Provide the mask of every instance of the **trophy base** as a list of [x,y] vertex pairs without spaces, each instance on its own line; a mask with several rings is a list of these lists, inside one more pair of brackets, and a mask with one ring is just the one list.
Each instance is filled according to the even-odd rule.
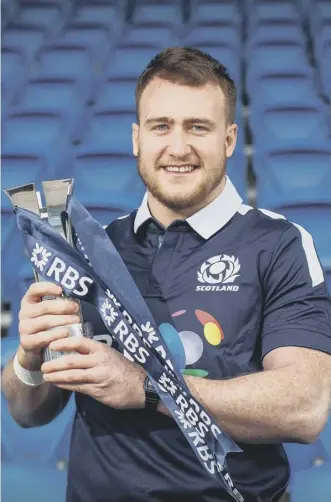
[[[76,336],[82,337],[93,338],[93,328],[91,323],[87,322],[82,324],[80,323],[74,324],[69,326],[69,337],[78,337]],[[42,351],[42,356],[43,362],[50,361],[66,355],[72,354],[76,354],[75,351],[66,352],[62,351],[54,351],[47,347]]]

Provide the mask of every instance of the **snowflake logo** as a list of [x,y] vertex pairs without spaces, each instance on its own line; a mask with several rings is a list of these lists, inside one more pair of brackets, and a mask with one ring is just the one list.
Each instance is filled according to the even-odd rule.
[[108,299],[106,299],[103,304],[101,308],[101,310],[103,317],[109,326],[113,323],[118,316],[118,314],[115,310],[115,309],[111,304]]
[[31,261],[31,262],[35,264],[36,268],[37,268],[42,272],[47,263],[50,256],[51,256],[51,252],[47,252],[49,251],[43,246],[39,245],[39,243],[36,243],[36,245],[32,252]]

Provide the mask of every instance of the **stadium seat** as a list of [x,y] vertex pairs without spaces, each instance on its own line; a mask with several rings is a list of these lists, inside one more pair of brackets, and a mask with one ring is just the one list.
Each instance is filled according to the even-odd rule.
[[298,44],[261,43],[254,46],[254,50],[248,65],[246,77],[246,86],[248,94],[251,99],[259,96],[255,94],[256,84],[257,80],[264,76],[282,75],[283,76],[296,74],[312,78],[313,74],[313,69],[309,66],[306,55],[302,48]]
[[60,45],[76,45],[88,51],[95,65],[103,66],[106,62],[110,55],[111,45],[108,33],[105,29],[97,26],[91,23],[86,23],[85,25],[81,24],[77,26],[73,25],[68,25],[65,31],[61,36]]
[[132,156],[126,155],[120,156],[105,152],[100,151],[100,153],[90,152],[85,148],[85,153],[82,146],[77,154],[74,167],[75,189],[75,194],[77,198],[91,213],[94,218],[98,220],[101,224],[106,225],[118,217],[126,215],[140,205],[145,190],[137,172],[136,161]]
[[220,27],[216,26],[196,26],[186,35],[182,38],[182,44],[187,46],[192,45],[198,47],[201,45],[208,46],[208,45],[213,46],[227,46],[235,52],[236,57],[240,57],[241,45],[241,39],[237,30],[237,29],[232,26],[224,26]]
[[318,0],[311,11],[310,21],[310,25],[311,31],[314,36],[317,36],[323,26],[326,25],[331,24],[331,3],[327,0],[322,0],[324,1]]
[[39,113],[18,113],[7,116],[3,126],[2,156],[6,158],[29,158],[33,157],[45,162],[46,168],[44,172],[44,177],[48,176],[52,177],[54,174],[58,177],[60,173],[65,173],[70,165],[72,159],[71,155],[69,138],[67,134],[68,128],[64,121],[59,115]]
[[135,99],[135,91],[136,81],[132,80],[114,81],[110,80],[105,82],[98,95],[94,106],[93,107],[93,112],[98,111],[107,110],[113,112],[128,112],[135,113],[136,106]]
[[35,27],[44,31],[48,36],[57,34],[63,26],[65,20],[61,12],[61,5],[48,5],[44,3],[35,3],[31,2],[21,6],[19,14],[15,20],[15,25],[20,28],[29,27]]
[[249,11],[249,33],[252,33],[259,25],[264,24],[272,25],[273,24],[290,24],[294,25],[300,23],[300,15],[293,2],[288,1],[274,0],[267,2],[260,2],[253,4]]
[[304,204],[306,205],[301,205],[289,207],[285,206],[276,208],[278,213],[282,214],[290,221],[298,224],[305,228],[313,237],[318,255],[325,270],[331,269],[331,233],[329,230],[329,223],[331,220],[331,205],[323,204]]
[[288,206],[307,203],[331,203],[331,147],[318,151],[305,150],[301,151],[289,151],[269,152],[259,156],[254,156],[253,169],[257,176],[256,184],[257,196],[257,206],[267,208],[287,205]]
[[177,24],[181,23],[181,12],[179,4],[143,4],[137,1],[136,7],[133,13],[132,20],[134,24],[154,25],[163,26],[161,25],[169,26],[173,26]]
[[331,44],[331,20],[330,22],[321,26],[320,30],[316,34],[313,39],[314,51],[315,56],[318,65],[320,64],[320,60],[326,47],[327,46]]
[[96,1],[92,3],[78,3],[72,22],[74,26],[85,25],[91,23],[101,28],[105,29],[113,34],[119,32],[121,29],[121,20],[120,12],[115,5],[114,5]]
[[308,76],[293,73],[292,75],[268,75],[259,77],[255,83],[254,95],[258,99],[254,99],[250,102],[252,113],[260,113],[271,107],[282,107],[305,104],[317,108],[323,108],[322,102],[317,95],[317,89],[314,80]]
[[38,57],[38,66],[32,78],[41,79],[64,79],[71,80],[79,85],[79,92],[84,100],[86,95],[88,99],[92,99],[97,91],[99,85],[102,77],[98,73],[92,59],[87,50],[82,47],[68,44],[64,45],[59,44],[55,47],[47,47],[43,48]]
[[310,502],[314,501],[323,502],[329,502],[331,499],[331,484],[330,482],[331,460],[320,465],[316,466],[310,469],[294,473],[290,481],[290,486],[291,502]]
[[132,155],[132,124],[136,122],[136,117],[134,113],[121,113],[105,110],[92,114],[87,125],[82,141],[82,149],[88,147],[90,152],[110,152],[114,154],[127,155]]
[[248,191],[247,176],[247,158],[243,151],[235,150],[232,156],[227,161],[227,173],[239,194],[242,198],[244,203],[248,203],[248,196],[247,189]]
[[190,23],[198,25],[209,25],[213,24],[224,25],[230,25],[239,29],[241,24],[241,18],[238,6],[235,2],[229,1],[223,1],[219,3],[202,1],[193,6],[192,5]]
[[6,109],[22,84],[26,78],[25,69],[25,60],[23,54],[17,50],[2,48],[1,55],[1,76],[2,106]]
[[238,57],[228,45],[219,45],[211,46],[213,45],[196,44],[195,47],[209,54],[216,59],[227,68],[231,77],[235,82],[238,89],[238,94],[240,97],[242,85],[241,64],[240,58]]
[[[156,26],[149,26],[131,25],[125,31],[122,36],[118,38],[117,47],[129,47],[133,49],[135,48],[142,47],[164,48],[177,45],[178,41],[177,36],[174,32],[174,30],[168,27]],[[154,50],[154,51],[156,55],[156,50]]]
[[24,55],[28,63],[30,64],[38,51],[41,47],[45,39],[45,35],[43,30],[32,27],[19,28],[9,27],[4,30],[2,40],[2,49],[12,49],[17,50]]
[[329,132],[326,115],[323,113],[324,109],[320,109],[303,104],[284,107],[268,107],[261,113],[253,108],[249,119],[254,138],[254,143],[258,153],[265,151],[305,149],[325,149],[325,145],[329,145],[330,141],[329,136]]
[[284,44],[299,45],[304,51],[306,48],[306,40],[302,29],[300,25],[258,25],[247,41],[246,50],[246,60],[249,62],[255,46],[272,43],[277,44],[279,43]]
[[322,92],[325,97],[329,100],[329,103],[331,103],[331,67],[330,63],[331,59],[331,38],[330,41],[324,48],[320,56],[319,65],[320,78],[321,82]]
[[11,111],[17,113],[36,113],[38,112],[59,114],[65,121],[68,129],[68,133],[71,138],[75,138],[79,134],[78,131],[83,115],[84,105],[88,99],[87,88],[82,86],[77,82],[71,79],[58,78],[58,79],[41,78],[39,79],[30,80],[28,84],[24,86],[11,107]]
[[107,78],[112,80],[133,79],[137,79],[150,61],[151,59],[155,57],[156,53],[155,49],[138,47],[136,48],[118,48],[114,54],[113,58],[109,62],[106,71]]

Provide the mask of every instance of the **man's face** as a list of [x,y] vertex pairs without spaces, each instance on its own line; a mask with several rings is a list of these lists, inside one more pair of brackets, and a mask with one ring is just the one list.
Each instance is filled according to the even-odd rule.
[[140,125],[133,124],[133,152],[138,158],[139,173],[148,190],[156,200],[175,211],[205,206],[220,192],[225,172],[226,158],[231,156],[235,146],[237,130],[236,125],[227,126],[225,98],[219,85],[209,83],[201,87],[182,86],[155,77],[143,91],[139,106]]

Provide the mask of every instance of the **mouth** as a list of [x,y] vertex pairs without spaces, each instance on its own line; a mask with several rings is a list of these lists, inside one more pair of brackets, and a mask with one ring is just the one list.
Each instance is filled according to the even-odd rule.
[[169,173],[182,174],[187,174],[192,172],[198,168],[200,166],[196,165],[193,165],[189,164],[191,165],[184,165],[180,166],[176,165],[170,165],[162,166],[162,167],[165,171]]

